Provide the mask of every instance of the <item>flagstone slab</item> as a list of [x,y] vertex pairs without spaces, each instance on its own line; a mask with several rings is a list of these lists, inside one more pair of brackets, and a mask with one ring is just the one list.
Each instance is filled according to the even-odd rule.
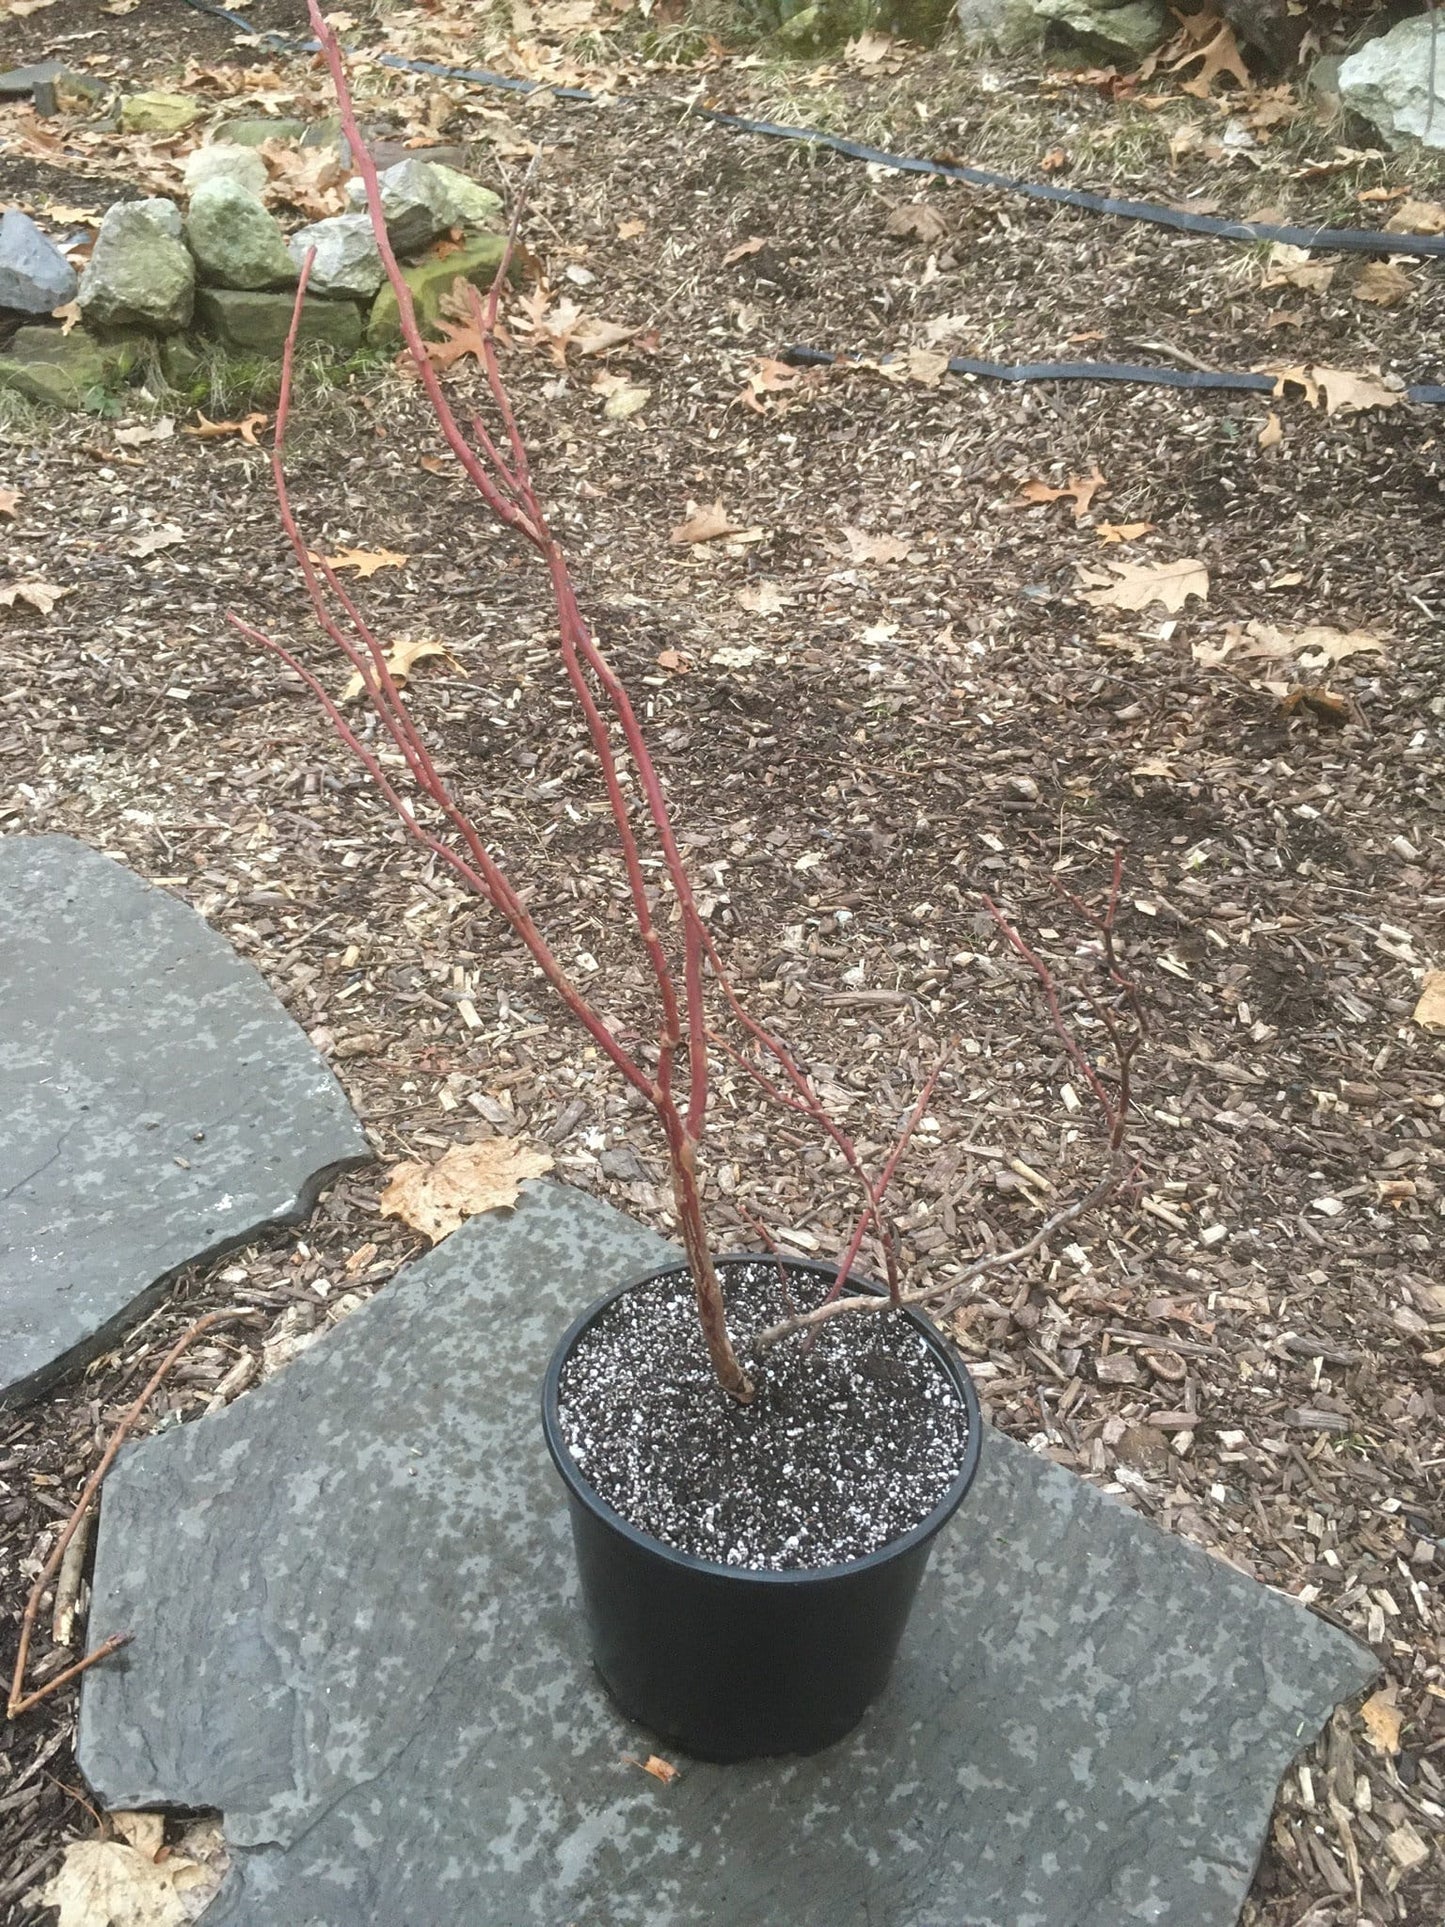
[[372,1156],[364,1134],[332,1072],[256,971],[190,907],[82,843],[62,836],[0,838],[0,1404],[30,1395],[102,1350],[162,1295],[176,1269],[241,1244],[269,1225],[302,1221],[332,1177]]
[[538,1393],[549,1350],[574,1313],[620,1276],[668,1262],[671,1248],[605,1204],[552,1184],[530,1184],[515,1212],[473,1219],[275,1377],[224,1411],[126,1449],[104,1491],[89,1639],[129,1629],[134,1643],[86,1678],[78,1743],[82,1769],[107,1806],[221,1809],[234,1863],[204,1927],[638,1927],[1126,1927],[1225,1927],[1238,1919],[1282,1769],[1377,1668],[1371,1653],[1303,1609],[1144,1521],[1073,1475],[991,1431],[974,1491],[941,1537],[889,1693],[845,1743],[816,1757],[721,1767],[687,1762],[668,1786],[637,1770],[653,1742],[613,1710],[591,1671],[582,1635],[563,1496],[542,1447]]

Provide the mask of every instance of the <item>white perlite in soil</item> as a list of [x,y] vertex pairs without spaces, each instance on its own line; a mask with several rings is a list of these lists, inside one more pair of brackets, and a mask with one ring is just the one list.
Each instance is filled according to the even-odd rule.
[[685,1269],[620,1296],[578,1339],[560,1375],[559,1416],[568,1451],[592,1489],[629,1523],[677,1549],[733,1567],[766,1570],[824,1567],[866,1555],[919,1524],[939,1502],[962,1467],[968,1442],[968,1417],[954,1386],[915,1325],[894,1313],[845,1315],[822,1324],[810,1350],[799,1336],[776,1346],[760,1361],[747,1358],[749,1335],[823,1298],[830,1280],[787,1266],[788,1304],[775,1263],[768,1261],[719,1265],[733,1338],[758,1387],[755,1401],[742,1407],[720,1390],[710,1365]]

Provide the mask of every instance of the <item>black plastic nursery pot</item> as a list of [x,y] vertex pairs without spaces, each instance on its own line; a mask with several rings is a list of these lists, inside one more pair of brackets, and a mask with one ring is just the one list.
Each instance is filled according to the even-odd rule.
[[[673,1265],[610,1291],[573,1322],[552,1356],[543,1385],[543,1418],[547,1446],[566,1488],[585,1614],[595,1665],[622,1712],[693,1758],[724,1762],[771,1755],[814,1753],[843,1739],[886,1686],[936,1536],[966,1496],[980,1463],[981,1421],[977,1395],[965,1367],[927,1318],[905,1309],[953,1385],[967,1417],[964,1464],[938,1503],[915,1527],[864,1557],[816,1569],[752,1570],[724,1565],[677,1550],[629,1523],[594,1491],[568,1452],[559,1416],[559,1387],[566,1360],[582,1333],[623,1293],[682,1271]],[[836,1276],[836,1267],[788,1257],[787,1269]],[[761,1262],[749,1253],[719,1260],[719,1265]],[[879,1288],[850,1277],[850,1287]]]

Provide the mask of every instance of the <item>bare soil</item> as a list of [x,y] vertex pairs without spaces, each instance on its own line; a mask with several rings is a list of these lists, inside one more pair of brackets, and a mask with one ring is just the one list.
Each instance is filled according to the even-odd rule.
[[[1069,987],[1091,982],[1092,938],[1054,882],[1100,901],[1118,843],[1127,851],[1121,947],[1151,1016],[1131,1136],[1138,1178],[1048,1254],[967,1301],[952,1322],[994,1424],[1373,1645],[1401,1726],[1347,1708],[1286,1777],[1245,1918],[1250,1927],[1434,1927],[1445,1914],[1445,1670],[1442,1666],[1443,1049],[1412,1016],[1426,970],[1445,966],[1442,788],[1445,414],[1409,405],[1330,415],[1304,401],[1093,386],[1007,388],[860,369],[796,380],[775,365],[786,345],[1250,365],[1275,359],[1413,380],[1441,380],[1442,269],[1415,265],[1397,307],[1355,298],[1358,264],[1340,263],[1328,289],[1270,286],[1265,252],[908,179],[707,127],[678,111],[687,94],[1036,174],[1056,149],[1079,185],[1378,225],[1399,193],[1442,198],[1428,162],[1382,157],[1299,102],[1222,159],[1169,143],[1186,126],[1210,142],[1260,106],[1043,71],[900,52],[873,66],[780,67],[690,44],[642,54],[537,28],[499,49],[478,31],[452,54],[643,95],[581,109],[369,77],[375,120],[463,139],[504,187],[535,141],[547,150],[525,237],[552,299],[539,331],[514,307],[506,373],[598,634],[641,700],[717,939],[754,1012],[792,1039],[861,1147],[886,1147],[946,1044],[958,1045],[895,1189],[905,1264],[941,1282],[1094,1182],[1105,1154],[1086,1093],[980,899],[991,891]],[[8,531],[8,576],[66,589],[51,613],[0,607],[0,831],[76,834],[189,900],[259,967],[347,1084],[381,1162],[336,1186],[310,1223],[179,1281],[171,1302],[79,1380],[0,1427],[0,1662],[8,1670],[24,1595],[109,1428],[174,1335],[203,1308],[245,1304],[255,1327],[194,1353],[155,1410],[191,1418],[274,1366],[419,1249],[377,1206],[385,1166],[495,1132],[547,1142],[561,1175],[668,1229],[664,1163],[645,1116],[569,1029],[497,921],[411,852],[300,689],[226,627],[228,608],[309,650],[305,598],[278,538],[263,446],[186,436],[187,401],[131,394],[112,419],[8,417],[0,485],[22,492]],[[595,770],[551,653],[545,587],[446,464],[414,386],[383,365],[304,382],[289,467],[313,546],[404,554],[360,586],[381,635],[444,639],[453,661],[419,666],[410,700],[540,920],[630,1035],[650,1022]],[[721,1066],[705,1190],[720,1244],[835,1255],[853,1223],[846,1177],[809,1137]],[[0,1730],[0,1922],[45,1918],[24,1896],[95,1823],[70,1755],[75,1692]],[[0,32],[6,58],[37,58],[73,30],[132,85],[179,81],[185,60],[233,66],[227,112],[250,85],[226,31],[173,3],[115,16],[60,0]],[[32,205],[98,206],[128,187],[121,146],[63,134],[62,155],[0,154],[0,187]],[[1204,564],[1208,601],[1124,611],[1083,599],[1110,564]],[[1322,668],[1247,654],[1246,624],[1365,633],[1377,642]],[[563,300],[639,332],[601,359],[547,343]],[[202,404],[211,417],[271,407],[266,377],[230,374]],[[692,510],[721,500],[737,536],[705,544],[668,540]],[[1018,498],[1100,473],[1088,510]],[[609,420],[603,374],[651,392],[632,419]],[[389,17],[395,46],[448,38],[432,15]],[[35,1677],[70,1661],[42,1618]],[[938,213],[921,239],[889,231],[902,207]],[[258,24],[299,24],[299,7],[254,6]],[[316,95],[310,68],[284,62],[286,84]]]

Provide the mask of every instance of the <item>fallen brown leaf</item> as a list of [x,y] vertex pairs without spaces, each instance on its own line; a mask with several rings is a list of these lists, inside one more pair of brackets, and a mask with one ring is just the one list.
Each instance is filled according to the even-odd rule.
[[753,235],[731,248],[723,257],[723,266],[733,265],[741,260],[758,254],[769,245],[765,238]]
[[360,578],[367,579],[383,568],[400,568],[405,566],[410,558],[406,554],[384,550],[368,551],[357,549],[344,549],[334,556],[322,557],[308,551],[309,559],[314,562],[323,561],[331,570],[355,569]]
[[790,599],[772,581],[762,580],[745,586],[737,592],[737,603],[745,610],[765,617],[777,614],[790,604]]
[[1374,1694],[1361,1706],[1360,1713],[1368,1737],[1377,1750],[1392,1755],[1399,1753],[1402,1715],[1395,1703],[1395,1687],[1389,1686]]
[[1445,204],[1417,200],[1412,198],[1404,201],[1385,224],[1385,231],[1393,233],[1415,233],[1429,236],[1445,233]]
[[186,532],[178,524],[165,523],[140,533],[127,545],[126,554],[137,559],[145,559],[186,540]]
[[1336,268],[1335,263],[1316,260],[1308,249],[1285,243],[1276,243],[1271,248],[1261,283],[1262,290],[1286,285],[1317,293],[1327,291],[1334,277]]
[[675,649],[667,649],[660,652],[656,659],[657,665],[675,674],[687,674],[692,666],[690,659]]
[[1181,83],[1182,91],[1201,99],[1209,98],[1214,80],[1224,73],[1232,78],[1242,87],[1250,87],[1251,77],[1239,49],[1232,26],[1222,20],[1213,38],[1205,45],[1192,49],[1173,63],[1172,71],[1176,72],[1198,60],[1202,63],[1196,75],[1191,79]]
[[1283,441],[1284,435],[1281,423],[1277,413],[1270,411],[1264,424],[1256,437],[1258,447],[1266,449],[1276,446]]
[[642,1763],[643,1770],[665,1784],[672,1784],[679,1776],[679,1769],[663,1758],[654,1754],[649,1756]]
[[269,425],[270,415],[260,411],[255,411],[237,420],[212,421],[197,409],[197,423],[182,428],[183,435],[201,439],[217,439],[235,435],[250,446],[258,446],[257,431]]
[[1207,602],[1209,582],[1206,566],[1194,558],[1156,564],[1138,564],[1110,559],[1108,566],[1119,579],[1113,584],[1080,591],[1080,599],[1094,606],[1139,611],[1158,601],[1171,613],[1178,612],[1191,596]]
[[14,489],[0,489],[0,514],[13,517],[22,498],[22,492]]
[[889,564],[903,560],[910,551],[912,545],[908,538],[889,535],[871,535],[856,527],[845,525],[841,530],[849,550],[849,559],[855,563]]
[[1415,284],[1407,273],[1394,263],[1383,260],[1372,260],[1357,274],[1348,291],[1355,300],[1383,307],[1395,306],[1410,298],[1415,291]]
[[1112,544],[1135,540],[1148,533],[1154,532],[1157,526],[1150,521],[1117,524],[1108,522],[1103,522],[1095,525],[1094,532],[1097,538],[1105,543]]
[[25,603],[43,615],[49,615],[57,601],[72,592],[69,588],[56,587],[36,581],[23,581],[0,588],[0,606],[14,608],[19,603]]
[[[58,1927],[179,1927],[194,1920],[219,1888],[228,1861],[219,1825],[208,1821],[193,1826],[170,1853],[156,1847],[162,1858],[146,1849],[155,1838],[154,1829],[136,1829],[144,1847],[122,1839],[72,1841],[56,1874],[33,1898],[41,1905],[59,1908]],[[114,1820],[148,1821],[159,1816],[117,1815]]]
[[1425,973],[1421,993],[1413,1012],[1413,1021],[1427,1029],[1445,1031],[1445,969],[1432,969]]
[[458,361],[470,356],[480,365],[485,365],[484,342],[474,322],[457,323],[439,317],[436,326],[447,337],[442,340],[429,341],[426,345],[428,358],[438,367],[444,370],[449,369]]
[[670,531],[669,542],[676,545],[708,542],[725,537],[742,533],[742,525],[734,524],[719,500],[709,506],[698,508],[696,504],[689,504],[691,512],[687,519]]
[[1361,653],[1384,653],[1386,645],[1381,637],[1366,631],[1343,632],[1327,625],[1312,625],[1293,631],[1255,620],[1246,625],[1230,624],[1218,644],[1202,638],[1193,644],[1194,659],[1203,667],[1216,667],[1234,654],[1243,659],[1297,661],[1302,669],[1319,671]]
[[[418,662],[438,658],[444,659],[461,674],[461,667],[440,642],[426,639],[403,639],[396,642],[385,653],[385,662],[393,681],[399,686],[405,685],[413,668]],[[342,702],[354,702],[364,693],[366,686],[361,673],[355,672],[348,681],[342,693]]]
[[617,239],[625,241],[638,238],[646,232],[647,224],[645,220],[635,219],[619,222],[617,229]]
[[1007,506],[1016,508],[1050,504],[1066,498],[1071,500],[1073,517],[1077,522],[1089,509],[1096,494],[1107,488],[1106,480],[1095,464],[1089,477],[1076,477],[1059,487],[1037,479],[1031,479],[1021,484],[1018,496]]
[[[1352,699],[1316,685],[1293,685],[1285,688],[1278,695],[1279,714],[1286,716],[1296,715],[1302,710],[1335,727],[1342,726],[1350,720],[1362,720],[1358,706]],[[1280,685],[1266,684],[1269,689],[1279,692]]]
[[1286,367],[1270,365],[1258,370],[1275,376],[1274,399],[1283,398],[1289,385],[1301,387],[1310,406],[1317,408],[1323,395],[1327,414],[1361,412],[1374,408],[1390,408],[1400,405],[1401,394],[1386,387],[1377,377],[1311,364],[1299,364]]
[[380,1215],[400,1218],[436,1244],[454,1232],[466,1218],[517,1204],[522,1183],[551,1169],[554,1161],[548,1152],[511,1138],[496,1138],[454,1146],[432,1165],[406,1161],[394,1167],[379,1202]]
[[151,423],[133,424],[119,427],[114,430],[114,440],[118,446],[131,447],[173,439],[175,431],[175,423],[173,417],[163,416]]
[[885,233],[891,237],[912,239],[930,247],[947,238],[949,230],[948,224],[939,210],[925,201],[894,208],[885,221]]

